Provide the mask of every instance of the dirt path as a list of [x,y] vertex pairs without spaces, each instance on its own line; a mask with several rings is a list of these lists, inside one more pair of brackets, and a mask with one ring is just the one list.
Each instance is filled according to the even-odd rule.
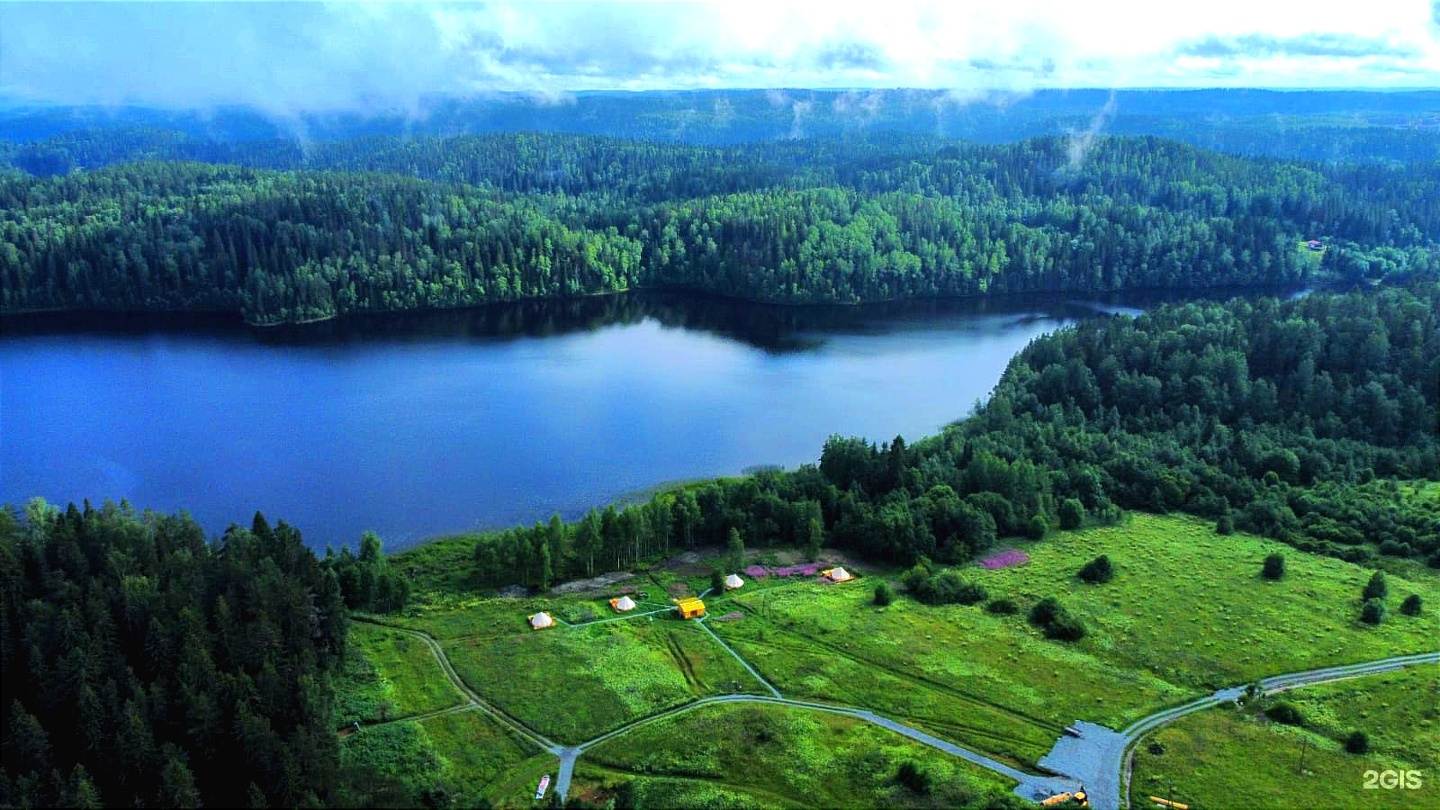
[[777,698],[781,697],[779,690],[767,680],[733,649],[708,627],[703,619],[697,622],[716,642],[740,663],[751,675]]
[[[1036,800],[1085,786],[1094,810],[1121,810],[1123,780],[1128,794],[1129,772],[1128,753],[1145,734],[1183,716],[1233,700],[1243,694],[1245,686],[1231,687],[1182,705],[1157,712],[1130,725],[1122,733],[1080,720],[1075,725],[1081,737],[1063,736],[1038,764],[1057,776],[1031,774],[862,708],[787,699],[702,621],[696,622],[770,691],[771,695],[725,695],[702,698],[634,721],[573,747],[561,746],[488,702],[468,687],[454,669],[438,642],[429,634],[360,616],[354,620],[382,625],[420,639],[427,646],[453,687],[469,702],[401,720],[417,720],[460,711],[481,710],[543,750],[560,758],[554,790],[563,799],[567,795],[576,760],[588,749],[640,727],[706,706],[724,703],[768,703],[836,714],[871,723],[995,772],[1019,783],[1014,792],[1027,799]],[[1414,665],[1440,663],[1439,651],[1267,677],[1259,682],[1266,693],[1395,670]],[[650,614],[644,613],[602,621],[616,621]]]
[[355,617],[355,620],[384,626],[410,635],[425,643],[452,686],[474,705],[462,707],[466,709],[472,708],[483,711],[542,749],[559,755],[564,748],[483,699],[480,695],[471,690],[458,675],[436,640],[427,633],[382,622],[371,618]]

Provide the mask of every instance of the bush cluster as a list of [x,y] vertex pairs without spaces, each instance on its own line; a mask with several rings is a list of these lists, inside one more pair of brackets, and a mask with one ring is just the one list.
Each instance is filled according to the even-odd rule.
[[1080,620],[1072,615],[1053,597],[1046,597],[1038,602],[1032,608],[1029,616],[1031,623],[1041,628],[1047,638],[1066,641],[1075,641],[1084,637],[1086,631]]

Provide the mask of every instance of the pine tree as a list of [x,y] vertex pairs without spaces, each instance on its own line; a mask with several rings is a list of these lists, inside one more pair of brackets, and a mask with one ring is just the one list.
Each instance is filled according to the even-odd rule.
[[728,532],[727,539],[726,566],[731,572],[737,572],[744,567],[745,547],[737,528],[731,527]]

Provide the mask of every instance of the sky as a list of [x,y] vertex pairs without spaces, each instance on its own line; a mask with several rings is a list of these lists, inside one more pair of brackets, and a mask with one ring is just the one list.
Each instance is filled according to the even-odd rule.
[[930,88],[966,93],[1025,92],[1037,89],[1157,87],[1440,88],[1440,0],[1202,0],[865,0],[727,0],[723,2],[243,2],[0,2],[0,98],[29,102],[121,104],[182,108],[248,103],[277,112],[417,109],[425,96],[519,92],[561,100],[574,91],[751,88]]

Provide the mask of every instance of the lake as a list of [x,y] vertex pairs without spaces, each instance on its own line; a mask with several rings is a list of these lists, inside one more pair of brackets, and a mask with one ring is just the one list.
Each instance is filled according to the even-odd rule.
[[661,483],[815,461],[830,433],[914,441],[963,416],[992,389],[1011,357],[1035,337],[1081,318],[1146,306],[1155,299],[1049,297],[925,302],[857,307],[783,308],[679,294],[636,293],[577,301],[506,305],[456,312],[367,317],[278,329],[254,329],[225,319],[200,317],[38,316],[7,319],[0,341],[0,501],[17,506],[37,495],[55,503],[127,499],[138,508],[188,511],[212,533],[234,522],[247,526],[256,509],[299,527],[310,546],[355,544],[363,530],[374,529],[392,549],[435,535],[567,517]]

